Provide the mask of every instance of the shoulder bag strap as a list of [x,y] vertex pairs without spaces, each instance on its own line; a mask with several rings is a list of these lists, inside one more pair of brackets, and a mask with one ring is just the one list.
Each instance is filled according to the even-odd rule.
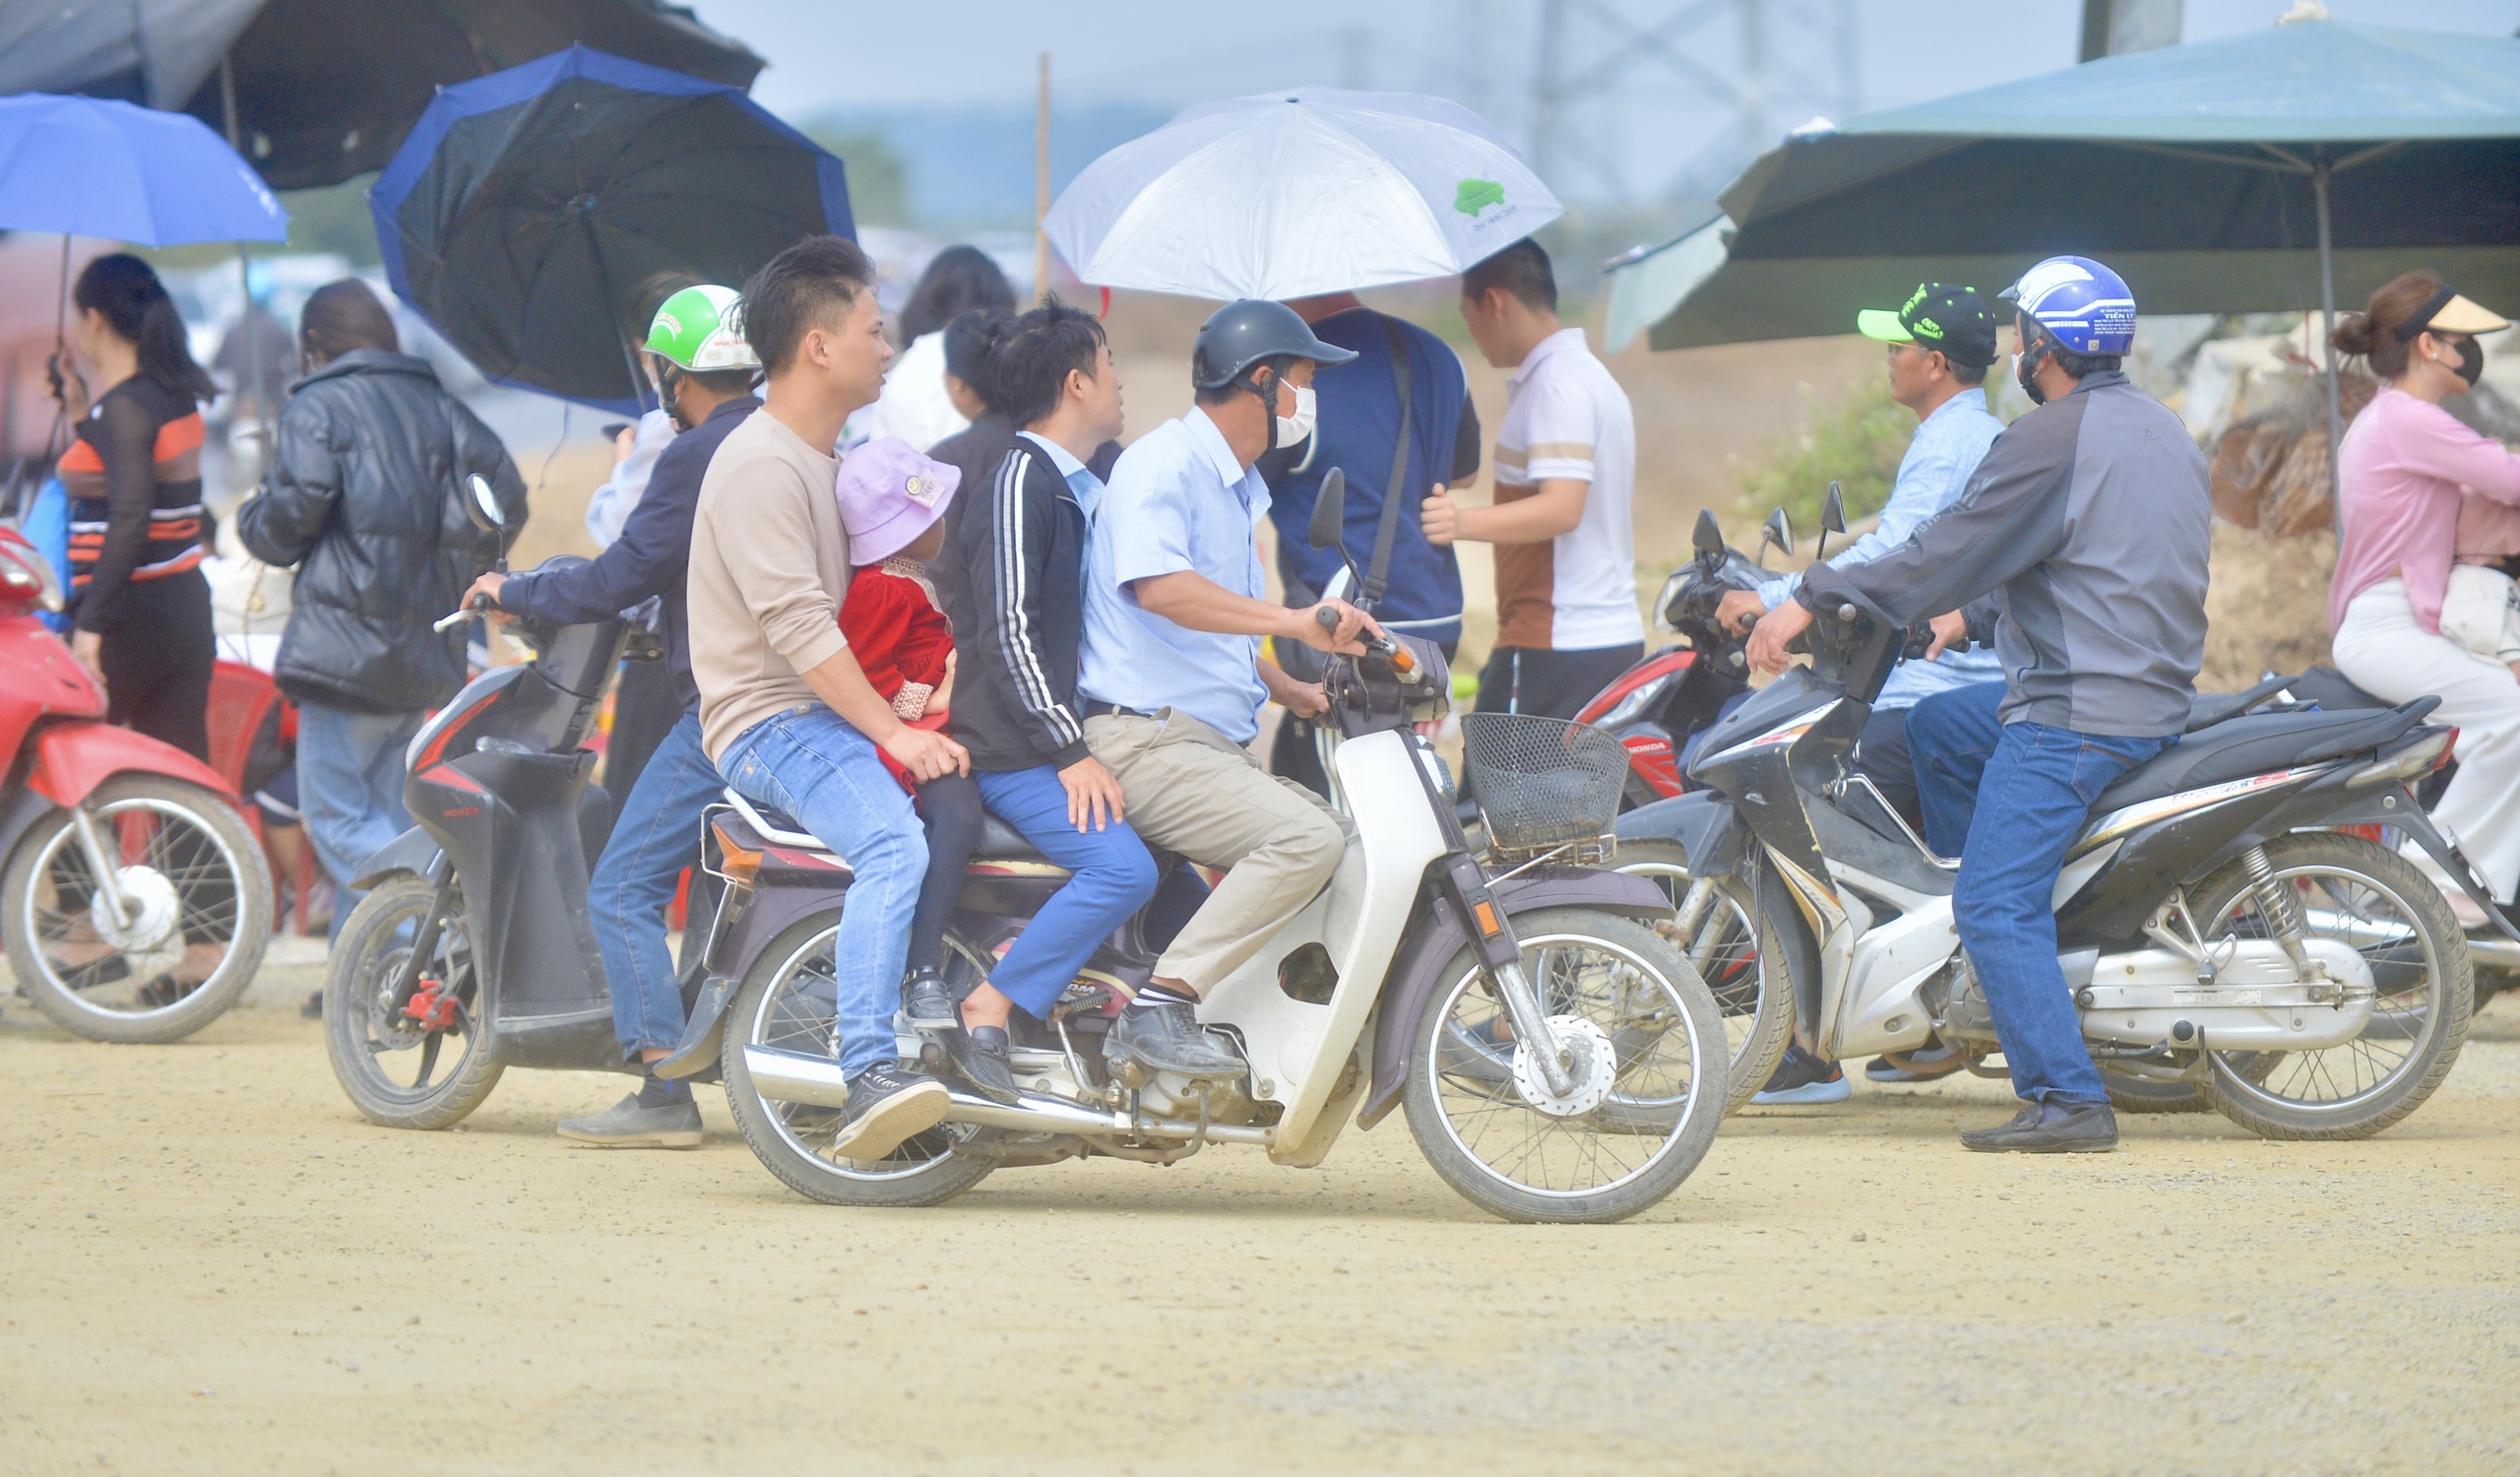
[[1403,324],[1387,316],[1383,317],[1400,414],[1393,465],[1389,477],[1371,565],[1365,572],[1361,594],[1369,600],[1379,600],[1387,586],[1388,566],[1401,509],[1408,492],[1407,482],[1413,431],[1412,399],[1413,372]]

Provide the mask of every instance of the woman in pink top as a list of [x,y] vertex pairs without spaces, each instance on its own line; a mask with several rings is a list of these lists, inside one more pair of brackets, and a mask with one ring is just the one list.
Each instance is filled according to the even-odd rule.
[[[2363,314],[2346,316],[2335,328],[2336,348],[2363,358],[2385,385],[2346,431],[2338,456],[2343,541],[2330,600],[2335,664],[2356,684],[2392,704],[2438,694],[2433,720],[2459,726],[2458,772],[2434,811],[2435,822],[2452,834],[2506,904],[2520,879],[2520,682],[2511,668],[2473,653],[2440,634],[2440,612],[2453,559],[2463,491],[2520,506],[2520,455],[2461,424],[2440,402],[2474,387],[2485,361],[2476,336],[2509,324],[2454,292],[2429,271],[2401,275],[2374,292]],[[2459,888],[2444,886],[2458,912],[2474,913]]]

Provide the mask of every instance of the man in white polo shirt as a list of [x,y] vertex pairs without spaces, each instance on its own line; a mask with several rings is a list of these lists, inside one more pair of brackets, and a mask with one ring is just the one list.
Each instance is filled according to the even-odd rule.
[[1643,628],[1636,599],[1632,524],[1636,441],[1629,400],[1601,360],[1588,350],[1583,329],[1560,324],[1550,261],[1540,245],[1526,238],[1473,266],[1462,278],[1461,309],[1474,341],[1490,364],[1513,370],[1493,462],[1495,482],[1492,505],[1462,507],[1438,484],[1421,503],[1421,525],[1429,542],[1441,546],[1462,540],[1494,544],[1499,634],[1480,676],[1478,708],[1568,718],[1643,655]]

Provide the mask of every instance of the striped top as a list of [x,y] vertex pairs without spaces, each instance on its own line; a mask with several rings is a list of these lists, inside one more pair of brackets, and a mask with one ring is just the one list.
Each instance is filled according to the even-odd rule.
[[70,501],[69,559],[81,629],[106,630],[119,596],[130,583],[160,579],[195,568],[204,557],[201,460],[205,431],[202,417],[189,395],[138,375],[107,391],[78,427],[78,435],[57,466]]

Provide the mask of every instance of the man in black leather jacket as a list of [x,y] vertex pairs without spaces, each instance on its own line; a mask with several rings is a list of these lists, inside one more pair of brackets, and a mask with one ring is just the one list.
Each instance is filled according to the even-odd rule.
[[296,565],[292,611],[275,667],[278,685],[299,705],[296,774],[300,807],[319,858],[343,893],[333,912],[336,932],[357,899],[345,886],[372,854],[410,826],[402,803],[405,750],[428,712],[451,698],[466,679],[465,637],[430,629],[497,554],[496,543],[475,530],[462,506],[467,478],[484,476],[516,521],[525,516],[526,486],[497,435],[442,387],[427,360],[400,353],[395,322],[371,289],[353,278],[317,289],[300,313],[300,354],[309,372],[292,387],[280,417],[269,480],[237,512],[237,534],[253,556],[275,566]]

